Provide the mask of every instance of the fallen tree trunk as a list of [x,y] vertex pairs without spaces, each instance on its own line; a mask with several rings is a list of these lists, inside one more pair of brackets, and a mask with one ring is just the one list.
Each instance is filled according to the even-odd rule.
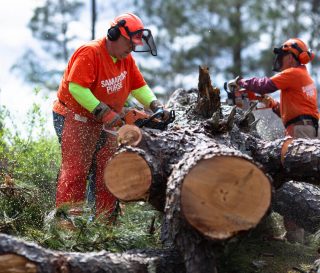
[[[227,146],[215,142],[200,130],[196,129],[179,129],[174,128],[164,132],[149,130],[142,131],[142,139],[137,147],[122,147],[107,164],[104,171],[104,180],[107,187],[117,198],[123,201],[128,201],[147,200],[158,210],[163,211],[166,195],[166,190],[167,180],[172,171],[173,167],[181,160],[186,153],[189,153],[198,147],[203,147],[204,150],[211,145],[216,147],[217,150],[224,151]],[[242,156],[241,152],[235,150],[229,149],[231,151],[227,159],[223,160],[224,164],[220,166],[221,170],[215,170],[225,175],[229,172],[234,173],[232,178],[235,182],[243,177],[238,176],[239,166],[233,166],[233,161],[237,162],[237,158]],[[213,177],[208,177],[210,184]],[[231,170],[228,166],[232,166]],[[216,168],[216,166],[211,167]]]
[[316,186],[307,183],[294,181],[290,181],[283,184],[283,186],[276,191],[272,206],[274,211],[275,211],[296,223],[307,231],[313,233],[319,230],[320,226],[320,189]]
[[183,254],[186,265],[187,272],[216,272],[214,255],[213,242],[229,239],[243,231],[247,231],[258,224],[266,213],[269,207],[271,198],[271,188],[270,181],[258,167],[251,162],[250,158],[225,147],[222,151],[219,145],[208,145],[204,149],[200,147],[186,156],[175,167],[168,181],[167,198],[165,213],[165,223],[163,227],[163,241],[169,245],[173,243]]
[[186,272],[181,258],[177,252],[168,249],[164,250],[143,250],[130,251],[119,254],[103,251],[96,253],[76,253],[56,252],[45,249],[34,244],[25,242],[4,234],[0,234],[0,272],[23,273],[54,273],[58,272],[71,273],[116,273],[133,272],[131,273],[144,272],[164,272],[181,273]]
[[252,156],[256,161],[263,165],[266,172],[271,175],[275,183],[274,184],[276,188],[280,187],[285,182],[291,180],[299,180],[318,185],[320,180],[320,139],[293,139],[288,137],[271,142],[265,142],[257,139],[249,138],[247,147],[248,146]]
[[[213,242],[227,240],[240,233],[255,227],[261,220],[268,210],[271,202],[271,184],[269,179],[250,157],[234,149],[230,148],[233,142],[232,137],[239,135],[239,128],[229,134],[230,128],[244,125],[248,128],[248,123],[244,122],[251,112],[244,113],[244,117],[239,115],[235,108],[230,108],[229,114],[226,118],[222,117],[220,105],[216,103],[214,89],[202,84],[203,91],[201,96],[197,97],[195,92],[187,92],[180,90],[173,94],[174,100],[169,101],[177,112],[175,123],[169,127],[167,131],[141,130],[141,142],[136,143],[137,147],[123,147],[108,163],[105,169],[105,182],[109,190],[120,199],[127,201],[142,199],[147,197],[149,202],[159,208],[163,208],[166,199],[165,222],[162,236],[165,244],[171,243],[181,251],[186,265],[187,272],[215,272],[216,266],[214,256]],[[202,105],[206,109],[209,105],[217,105],[216,111],[212,111],[212,117],[204,116],[207,112],[201,110]],[[165,191],[167,183],[169,177],[169,188]],[[207,93],[208,98],[203,97]]]

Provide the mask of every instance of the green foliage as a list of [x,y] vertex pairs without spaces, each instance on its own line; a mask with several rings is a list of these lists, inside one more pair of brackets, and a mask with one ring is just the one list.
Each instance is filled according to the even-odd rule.
[[[0,106],[0,228],[0,232],[11,234],[38,243],[42,246],[57,250],[74,251],[90,251],[107,250],[117,252],[137,248],[159,247],[160,215],[145,203],[128,204],[123,212],[113,224],[103,219],[93,219],[91,210],[85,210],[84,214],[76,217],[68,217],[68,208],[62,208],[57,211],[53,210],[56,185],[56,178],[60,164],[60,148],[56,138],[47,137],[46,122],[40,110],[40,106],[35,103],[28,113],[22,131],[15,126],[9,129],[5,124],[15,124],[14,119],[4,106]],[[61,224],[61,220],[71,221],[72,231]]]
[[[243,77],[258,76],[272,76],[273,47],[279,46],[290,37],[300,37],[307,41],[313,50],[319,50],[320,42],[316,39],[319,35],[320,17],[318,1],[285,1],[226,0],[222,1],[218,0],[164,1],[157,0],[155,1],[146,0],[142,1],[134,1],[135,12],[140,16],[147,27],[154,27],[156,31],[153,31],[158,49],[158,59],[160,63],[155,65],[156,77],[150,71],[150,62],[141,61],[141,67],[150,85],[162,86],[167,91],[187,86],[186,76],[189,81],[193,75],[195,88],[197,81],[197,73],[198,65],[205,65],[209,66],[214,77],[220,81],[229,79],[241,74]],[[313,65],[318,67],[320,60],[315,58]],[[317,69],[312,66],[311,73],[316,76]]]
[[[24,130],[18,129],[14,119],[8,110],[4,106],[0,106],[0,122],[1,126],[0,131],[1,138],[0,145],[0,215],[0,230],[4,232],[16,234],[23,236],[28,229],[32,228],[37,229],[42,227],[45,212],[52,207],[55,187],[55,181],[60,162],[60,158],[59,147],[56,139],[46,137],[48,133],[45,127],[46,120],[41,113],[39,105],[35,104],[28,113],[24,125]],[[12,124],[12,128],[8,128],[5,124]]]
[[[147,204],[142,203],[127,204],[124,212],[113,223],[97,218],[93,220],[92,215],[89,210],[82,215],[78,216],[72,216],[68,215],[68,208],[61,208],[57,211],[55,210],[49,213],[45,220],[45,226],[43,231],[36,230],[32,229],[27,232],[27,237],[45,247],[57,250],[86,252],[91,251],[107,250],[114,252],[120,252],[132,249],[136,249],[155,248],[160,247],[160,215]],[[149,227],[155,219],[153,227]],[[69,221],[67,228],[65,221]]]

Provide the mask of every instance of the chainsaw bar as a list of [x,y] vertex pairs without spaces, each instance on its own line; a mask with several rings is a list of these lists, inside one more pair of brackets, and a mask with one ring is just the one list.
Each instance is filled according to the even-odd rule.
[[134,122],[136,126],[137,126],[140,128],[145,127],[154,129],[165,130],[168,124],[172,123],[175,119],[175,111],[171,109],[169,117],[166,121],[161,121],[155,120],[158,118],[163,116],[163,111],[162,109],[158,111],[149,118],[143,119],[139,119]]

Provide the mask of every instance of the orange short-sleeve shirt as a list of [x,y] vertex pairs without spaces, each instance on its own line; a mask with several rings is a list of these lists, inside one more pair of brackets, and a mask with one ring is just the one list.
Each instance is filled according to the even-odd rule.
[[103,102],[109,106],[115,111],[119,113],[121,110],[130,92],[147,84],[146,83],[133,58],[130,53],[125,59],[119,60],[115,63],[113,61],[107,50],[106,43],[106,38],[102,38],[87,43],[76,50],[69,61],[58,90],[57,96],[60,101],[67,106],[67,108],[80,115],[90,117],[94,117],[91,113],[79,104],[73,97],[69,91],[69,82],[73,82],[90,89],[93,94],[98,100]]
[[293,68],[289,68],[275,75],[271,79],[277,88],[281,90],[280,97],[280,111],[282,120],[285,125],[289,120],[290,120],[300,115],[310,115],[318,119],[317,94],[317,90],[314,82],[309,74],[305,65],[301,65]]

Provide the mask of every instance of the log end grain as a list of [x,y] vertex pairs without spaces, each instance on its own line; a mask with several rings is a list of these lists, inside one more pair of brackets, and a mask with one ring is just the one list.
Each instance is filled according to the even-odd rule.
[[130,145],[135,147],[136,146],[141,142],[142,138],[142,134],[140,128],[136,127],[138,126],[130,125],[123,125],[118,131],[118,141],[120,145]]
[[12,253],[8,254],[4,254],[0,255],[0,272],[21,273],[36,273],[38,272],[36,264],[21,256],[16,254],[10,254]]
[[152,176],[151,171],[149,166],[143,157],[138,154],[131,152],[125,152],[117,155],[110,161],[109,161],[104,170],[104,182],[110,192],[122,201],[130,201],[145,200],[148,195],[152,180]]
[[257,225],[268,210],[271,202],[271,184],[268,177],[255,165],[246,159],[224,156],[201,160],[188,174],[184,179],[181,194],[181,207],[184,215],[189,223],[201,233],[210,238],[220,240],[229,238],[241,231],[249,230]]

